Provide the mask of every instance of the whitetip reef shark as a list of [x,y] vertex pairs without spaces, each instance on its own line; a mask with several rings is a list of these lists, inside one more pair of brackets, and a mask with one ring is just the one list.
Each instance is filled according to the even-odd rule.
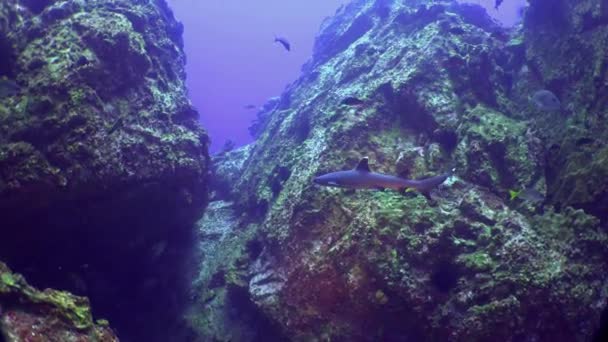
[[361,159],[357,166],[351,170],[332,172],[314,178],[314,183],[325,186],[355,189],[377,189],[381,190],[390,189],[401,191],[411,188],[419,192],[431,201],[430,192],[442,183],[453,174],[453,170],[437,176],[416,180],[411,180],[385,174],[374,172],[370,170],[367,157]]

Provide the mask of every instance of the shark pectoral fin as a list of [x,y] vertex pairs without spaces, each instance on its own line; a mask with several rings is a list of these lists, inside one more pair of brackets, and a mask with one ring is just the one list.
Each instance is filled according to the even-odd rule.
[[421,193],[429,202],[433,202],[434,201],[431,196],[430,193],[431,192],[421,192]]
[[421,192],[421,193],[426,199],[429,206],[434,207],[438,205],[437,201],[432,198],[429,192]]

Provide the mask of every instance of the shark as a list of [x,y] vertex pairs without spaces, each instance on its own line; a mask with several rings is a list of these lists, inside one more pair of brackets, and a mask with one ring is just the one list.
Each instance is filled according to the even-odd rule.
[[432,200],[430,196],[430,192],[441,184],[453,174],[453,169],[448,172],[432,177],[416,180],[412,180],[390,175],[374,172],[369,168],[369,159],[365,156],[359,162],[355,168],[350,170],[333,172],[322,175],[314,178],[313,182],[319,185],[326,186],[353,189],[376,189],[381,190],[390,189],[400,191],[411,189],[418,191],[429,200]]

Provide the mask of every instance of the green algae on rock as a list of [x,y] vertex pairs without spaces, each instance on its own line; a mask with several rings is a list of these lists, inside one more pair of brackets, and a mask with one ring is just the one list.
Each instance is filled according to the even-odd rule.
[[182,306],[187,299],[186,284],[192,227],[208,202],[207,176],[209,165],[207,134],[198,122],[198,114],[188,99],[185,84],[185,59],[181,34],[183,29],[164,0],[70,0],[64,1],[9,0],[0,2],[0,76],[15,82],[20,91],[0,99],[0,215],[2,219],[0,257],[36,286],[64,289],[77,294],[86,294],[96,310],[111,320],[114,328],[125,338],[139,340],[180,338]]
[[118,339],[110,328],[105,320],[105,324],[95,323],[92,318],[88,298],[75,296],[67,292],[48,289],[40,291],[29,285],[21,275],[13,273],[4,263],[0,262],[0,336],[4,337],[7,342],[44,341],[76,341],[107,342],[118,341]]
[[[92,1],[84,3],[76,1],[50,3],[39,13],[20,10],[29,6],[20,6],[19,0],[2,3],[2,11],[9,18],[19,18],[6,24],[3,33],[14,48],[14,68],[8,72],[23,88],[22,94],[3,100],[0,106],[13,109],[4,114],[0,126],[3,146],[10,154],[13,144],[18,143],[29,147],[21,150],[26,163],[20,169],[2,174],[2,183],[12,185],[0,187],[0,202],[2,208],[19,206],[26,198],[31,202],[33,192],[40,203],[27,203],[32,207],[44,206],[46,201],[66,198],[77,199],[90,193],[109,192],[135,182],[143,183],[158,179],[167,186],[166,194],[174,193],[173,187],[192,192],[190,205],[203,203],[205,198],[204,177],[206,171],[208,138],[196,122],[197,114],[188,101],[185,90],[184,56],[181,50],[180,24],[174,22],[165,2],[134,4],[124,1]],[[106,130],[120,119],[125,122],[116,134],[108,135]],[[11,161],[3,157],[0,164],[11,165]]]
[[[605,112],[608,108],[607,67],[605,52],[608,46],[608,27],[604,24],[607,19],[605,2],[593,0],[577,1],[561,1],[558,6],[554,6],[555,2],[546,0],[532,0],[524,19],[523,34],[525,39],[527,63],[535,76],[532,83],[522,82],[517,87],[527,92],[526,87],[544,85],[556,93],[565,107],[561,116],[538,121],[539,130],[546,138],[546,145],[550,150],[547,159],[548,189],[555,203],[582,208],[606,221],[608,209],[608,185],[604,180],[608,178],[607,158],[608,123]],[[551,15],[544,15],[549,7]]]
[[[201,279],[193,288],[200,298],[192,312],[191,322],[202,336],[227,340],[225,312],[231,305],[224,295],[237,287],[256,308],[248,314],[271,321],[276,338],[309,341],[443,340],[447,341],[591,339],[608,298],[608,239],[605,223],[579,203],[554,198],[555,185],[563,181],[550,171],[559,164],[545,158],[552,153],[549,122],[561,124],[556,117],[537,115],[525,101],[539,83],[523,68],[549,57],[532,54],[530,44],[541,35],[527,17],[523,27],[510,33],[497,26],[473,6],[446,1],[389,1],[355,0],[324,23],[311,60],[304,66],[302,75],[272,105],[257,128],[258,140],[249,147],[216,158],[215,172],[231,189],[224,193],[214,210],[230,224],[207,218],[200,227],[211,232],[221,226],[230,228],[230,239],[204,238],[200,245],[206,256],[201,259]],[[378,171],[414,178],[438,173],[456,165],[456,177],[439,189],[436,207],[430,207],[424,197],[398,193],[315,188],[312,177],[330,170],[353,167],[362,156],[368,156]],[[547,191],[547,207],[531,208],[508,203],[508,189],[532,186]],[[572,181],[586,187],[579,163],[557,154],[556,159],[572,163]],[[365,104],[356,107],[340,105],[345,97],[366,98]],[[550,57],[560,63],[569,63],[568,54],[555,54]],[[247,331],[247,322],[230,321],[237,331]],[[577,82],[564,83],[575,92]],[[579,142],[586,149],[596,145]],[[256,253],[246,253],[249,244]]]

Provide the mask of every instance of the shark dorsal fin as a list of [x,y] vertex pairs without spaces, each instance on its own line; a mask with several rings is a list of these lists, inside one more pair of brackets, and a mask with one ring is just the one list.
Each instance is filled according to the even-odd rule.
[[365,172],[371,172],[368,163],[368,157],[365,157],[361,159],[355,169],[355,170]]

